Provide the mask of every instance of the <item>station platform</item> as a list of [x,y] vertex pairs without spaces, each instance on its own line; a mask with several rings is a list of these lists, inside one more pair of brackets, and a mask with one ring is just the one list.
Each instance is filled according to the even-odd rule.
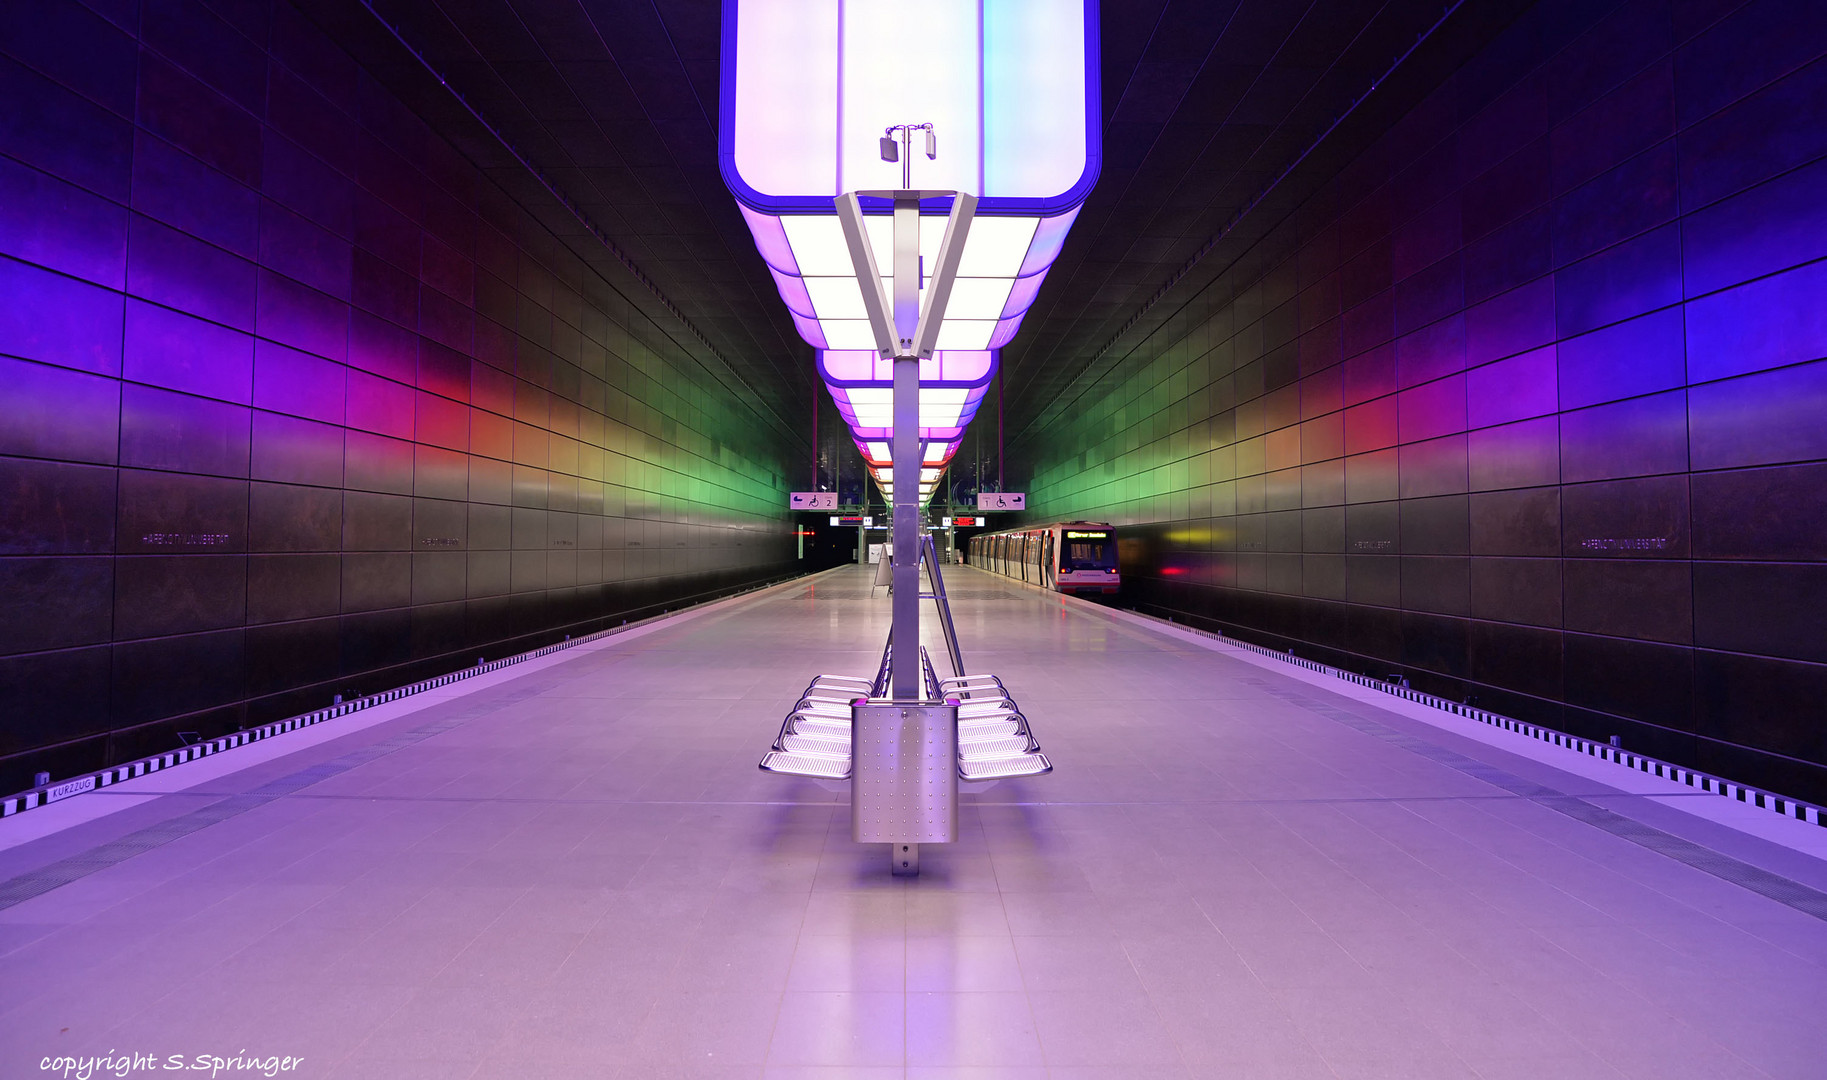
[[1020,700],[1056,771],[964,792],[959,843],[923,847],[918,878],[891,878],[884,847],[852,843],[847,794],[755,767],[799,691],[814,672],[874,672],[891,602],[852,566],[773,588],[0,821],[0,1076],[55,1075],[42,1061],[135,1055],[301,1060],[281,1075],[308,1077],[856,1078],[1405,1078],[1819,1078],[1827,1061],[1827,832],[1295,668],[1212,639],[961,567],[947,581],[966,665],[1001,676]]

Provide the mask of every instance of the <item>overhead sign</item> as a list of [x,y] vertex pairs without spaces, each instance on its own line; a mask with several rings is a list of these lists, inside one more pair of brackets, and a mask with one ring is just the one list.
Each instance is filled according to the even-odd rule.
[[838,506],[838,494],[834,492],[791,492],[789,507],[795,510],[835,510]]
[[866,523],[866,519],[862,516],[832,516],[829,523],[834,526],[861,526]]
[[944,524],[951,527],[973,527],[985,524],[984,519],[976,516],[956,516],[945,519]]
[[1025,493],[1015,492],[993,492],[989,493],[979,493],[977,497],[977,509],[981,511],[1025,510]]

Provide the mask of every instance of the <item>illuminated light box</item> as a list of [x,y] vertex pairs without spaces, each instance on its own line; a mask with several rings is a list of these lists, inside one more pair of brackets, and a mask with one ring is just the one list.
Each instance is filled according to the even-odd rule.
[[[995,374],[998,360],[994,351],[939,351],[921,361],[920,416],[923,474],[943,470],[961,443],[963,432],[975,414]],[[871,350],[817,351],[818,371],[866,461],[887,473],[892,460],[892,361]]]
[[[916,187],[964,191],[980,197],[979,215],[1024,217],[1030,224],[1000,235],[1001,250],[1058,247],[1033,226],[1077,209],[1096,180],[1100,159],[1096,0],[925,0],[914,6],[903,0],[725,0],[723,7],[719,155],[725,182],[743,205],[761,216],[829,218],[839,193],[900,187],[901,165],[880,160],[879,139],[892,124],[933,123],[937,142],[936,160],[919,155],[913,164]],[[757,235],[764,257],[782,272],[819,274],[818,257],[844,253],[841,238],[795,252],[780,250],[781,241],[809,223]]]
[[[863,447],[865,455],[874,461],[891,461],[892,413],[892,363],[871,350],[818,350],[817,367],[839,411]],[[927,443],[957,443],[984,397],[997,369],[997,356],[989,350],[959,352],[941,350],[921,361],[920,412],[921,439]]]
[[[915,141],[911,183],[922,191],[961,191],[979,198],[936,342],[935,370],[921,361],[922,465],[942,469],[982,399],[995,365],[994,353],[1015,336],[1096,177],[1101,162],[1096,0],[794,0],[724,0],[722,26],[719,165],[802,337],[818,350],[822,376],[871,466],[890,462],[892,365],[878,356],[854,265],[832,202],[839,194],[900,188],[903,164],[880,160],[880,140],[891,125],[932,123],[938,156],[929,160]],[[920,233],[922,280],[937,260],[951,198],[923,202]],[[893,250],[889,199],[862,199],[870,245],[879,254]],[[893,274],[882,277],[886,295],[893,295]]]

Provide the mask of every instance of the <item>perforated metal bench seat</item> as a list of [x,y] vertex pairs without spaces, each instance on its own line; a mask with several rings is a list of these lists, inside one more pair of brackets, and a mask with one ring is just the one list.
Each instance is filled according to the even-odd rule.
[[1043,754],[1036,752],[1027,754],[976,761],[959,761],[959,772],[961,779],[969,781],[982,781],[1043,774],[1052,771],[1051,761]]
[[760,763],[760,768],[767,771],[825,779],[841,780],[848,779],[851,774],[851,760],[848,754],[841,757],[823,754],[783,750],[772,750],[765,754]]

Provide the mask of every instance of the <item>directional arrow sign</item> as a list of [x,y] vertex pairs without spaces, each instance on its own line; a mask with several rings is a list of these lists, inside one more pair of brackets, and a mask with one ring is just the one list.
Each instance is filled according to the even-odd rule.
[[834,492],[791,492],[789,505],[792,510],[821,510],[826,511],[835,510],[838,505],[838,494]]
[[977,497],[977,509],[981,511],[1025,510],[1025,493],[1013,492],[992,492],[988,493],[979,493]]

